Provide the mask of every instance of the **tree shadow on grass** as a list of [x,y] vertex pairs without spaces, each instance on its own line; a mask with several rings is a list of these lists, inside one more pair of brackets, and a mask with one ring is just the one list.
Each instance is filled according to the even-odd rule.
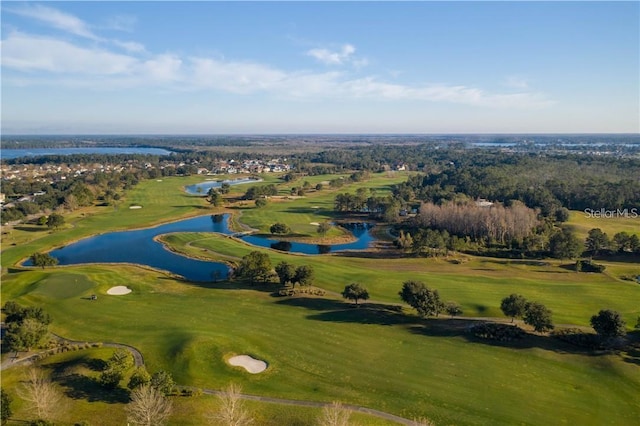
[[52,370],[52,379],[61,386],[65,395],[70,398],[75,399],[83,399],[89,402],[122,403],[126,403],[130,400],[128,391],[122,388],[110,389],[106,389],[100,385],[96,379],[78,373],[72,370],[78,367],[85,367],[95,371],[102,371],[106,365],[103,360],[85,357],[81,358],[48,365],[46,367]]
[[400,306],[374,303],[365,303],[361,302],[358,306],[352,303],[329,299],[308,297],[293,297],[276,302],[282,305],[302,307],[310,310],[323,312],[313,314],[308,316],[309,319],[333,322],[386,325],[409,324],[415,322],[413,318],[403,314]]

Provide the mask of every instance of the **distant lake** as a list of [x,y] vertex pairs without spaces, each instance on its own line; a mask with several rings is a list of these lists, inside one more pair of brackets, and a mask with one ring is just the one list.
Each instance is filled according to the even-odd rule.
[[88,147],[84,148],[54,148],[32,149],[1,149],[0,156],[3,159],[12,159],[22,157],[28,157],[52,155],[94,154],[138,154],[161,155],[168,155],[172,152],[164,149],[156,148],[130,147]]

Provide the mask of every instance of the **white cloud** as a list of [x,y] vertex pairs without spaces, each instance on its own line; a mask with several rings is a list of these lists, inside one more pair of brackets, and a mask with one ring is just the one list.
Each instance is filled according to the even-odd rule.
[[142,65],[141,76],[147,76],[157,82],[168,82],[181,80],[183,74],[182,71],[182,60],[174,55],[164,54],[155,57],[155,58],[145,61]]
[[56,9],[41,5],[25,5],[18,8],[11,8],[7,11],[23,16],[35,19],[46,23],[58,29],[83,37],[94,40],[103,40],[93,33],[85,22],[74,16],[63,12]]
[[327,65],[340,65],[345,63],[349,61],[356,50],[354,46],[349,44],[345,44],[339,51],[333,51],[326,49],[322,48],[318,48],[307,50],[306,54]]
[[[125,55],[116,54],[106,50],[79,47],[68,42],[51,38],[34,36],[17,33],[13,33],[1,43],[2,55],[2,66],[26,72],[45,71],[56,73],[77,73],[87,75],[103,75],[127,73],[136,62],[135,58]],[[54,78],[51,83],[55,84]]]
[[[410,85],[381,80],[374,76],[352,78],[349,73],[339,72],[286,71],[264,64],[247,61],[231,61],[206,57],[192,57],[184,58],[170,53],[151,55],[132,48],[128,54],[115,53],[102,47],[83,47],[53,38],[13,33],[1,42],[2,56],[2,67],[24,73],[20,75],[10,75],[4,82],[23,85],[33,84],[66,85],[72,87],[93,87],[97,90],[104,90],[140,87],[155,87],[172,90],[211,90],[241,94],[251,94],[262,93],[276,97],[301,100],[336,99],[369,99],[379,101],[413,100],[431,102],[442,102],[494,108],[542,108],[552,103],[546,96],[535,92],[522,90],[518,93],[504,94],[487,92],[479,88],[457,85],[436,84]],[[348,48],[342,51],[353,53],[356,49]],[[52,73],[46,78],[42,77],[44,72]]]
[[145,47],[143,44],[131,41],[125,41],[113,40],[112,42],[117,46],[118,46],[124,49],[129,52],[134,53],[143,52],[145,51]]

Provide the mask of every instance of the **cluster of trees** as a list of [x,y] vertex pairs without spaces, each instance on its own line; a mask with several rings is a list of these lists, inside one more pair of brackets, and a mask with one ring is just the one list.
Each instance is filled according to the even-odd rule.
[[522,318],[525,323],[532,326],[536,332],[544,332],[552,330],[554,327],[552,319],[552,312],[542,304],[538,302],[527,301],[523,296],[516,294],[512,294],[502,300],[500,307],[504,314],[512,318],[512,323],[515,318]]
[[[2,212],[3,221],[23,220],[26,216],[54,211],[73,211],[81,207],[89,206],[95,203],[100,203],[104,205],[116,204],[122,196],[122,192],[131,188],[142,180],[151,178],[151,170],[141,169],[118,172],[99,172],[69,176],[64,179],[59,179],[55,176],[50,177],[53,183],[40,181],[24,180],[2,180],[3,192],[9,200],[26,196],[30,196],[30,201],[15,201],[13,206],[4,208]],[[43,195],[31,196],[36,193],[40,193]],[[72,156],[65,158],[66,163]]]
[[368,213],[370,217],[388,222],[396,222],[403,206],[399,200],[391,196],[382,197],[374,195],[374,191],[370,196],[370,190],[363,188],[358,188],[355,194],[344,193],[337,194],[334,200],[334,207],[336,211],[344,213]]
[[477,206],[474,202],[461,204],[449,202],[444,204],[438,205],[431,203],[425,203],[421,205],[419,213],[415,219],[415,223],[418,227],[445,230],[452,234],[460,236],[468,236],[475,241],[482,239],[503,244],[511,240],[521,240],[530,235],[538,224],[536,212],[521,203],[514,203],[507,207],[496,203],[490,207]]
[[40,344],[40,343],[48,333],[48,327],[51,322],[50,315],[44,311],[41,307],[24,307],[12,301],[9,301],[4,304],[3,310],[5,314],[5,324],[6,328],[2,346],[2,351],[29,351]]
[[513,200],[521,201],[531,208],[540,209],[543,216],[556,219],[566,217],[565,209],[582,210],[596,206],[607,206],[610,210],[640,205],[640,182],[629,179],[630,174],[640,173],[640,162],[632,159],[623,160],[585,155],[560,155],[530,156],[515,154],[468,150],[460,153],[443,150],[430,161],[424,161],[427,174],[410,177],[407,182],[396,187],[395,193],[404,197],[407,202],[414,198],[421,201],[439,203],[446,201],[454,201],[463,197],[474,199],[483,198],[507,203]]
[[278,191],[275,184],[269,184],[265,185],[259,185],[253,186],[246,191],[243,198],[247,200],[255,200],[264,197],[272,196],[277,195]]
[[54,257],[47,253],[41,253],[37,252],[32,254],[29,258],[33,265],[33,266],[40,267],[44,268],[50,266],[54,266],[58,264],[58,259]]
[[463,312],[458,302],[452,301],[445,303],[441,300],[437,289],[431,289],[420,281],[409,280],[404,282],[402,288],[399,293],[400,298],[406,303],[415,309],[421,317],[436,316],[443,312],[447,312],[451,316],[461,315]]
[[266,253],[257,250],[251,252],[243,257],[234,272],[235,276],[247,279],[252,283],[260,282],[265,283],[270,281],[274,275],[278,277],[278,281],[282,285],[290,284],[294,287],[297,283],[302,286],[310,285],[314,282],[315,275],[314,268],[310,265],[304,265],[296,266],[285,261],[278,263],[275,267],[275,274],[270,258]]
[[281,285],[285,285],[290,284],[295,287],[295,284],[304,285],[311,285],[315,277],[315,273],[313,267],[309,265],[305,265],[295,266],[285,261],[282,261],[276,265],[275,270]]
[[104,387],[108,389],[114,389],[118,387],[120,382],[124,377],[126,371],[133,366],[133,359],[131,355],[127,350],[121,349],[117,349],[109,359],[107,360],[106,365],[99,377],[99,383]]
[[637,234],[630,234],[626,232],[618,232],[611,238],[599,228],[594,228],[589,231],[585,242],[586,248],[592,255],[596,256],[602,254],[613,252],[623,253],[627,252],[640,253],[640,239]]

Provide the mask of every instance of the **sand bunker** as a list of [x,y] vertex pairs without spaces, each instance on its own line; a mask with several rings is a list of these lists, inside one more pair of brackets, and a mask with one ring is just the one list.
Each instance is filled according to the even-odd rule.
[[319,223],[317,222],[310,222],[310,225],[319,226]]
[[107,292],[107,294],[112,295],[124,295],[128,294],[132,292],[132,290],[125,286],[117,286],[110,288]]
[[135,205],[134,206],[130,206],[129,209],[141,209],[142,207],[143,206]]
[[261,360],[255,359],[247,355],[239,355],[233,357],[228,360],[228,363],[233,366],[240,366],[244,368],[248,372],[252,374],[262,373],[267,367],[267,363]]

